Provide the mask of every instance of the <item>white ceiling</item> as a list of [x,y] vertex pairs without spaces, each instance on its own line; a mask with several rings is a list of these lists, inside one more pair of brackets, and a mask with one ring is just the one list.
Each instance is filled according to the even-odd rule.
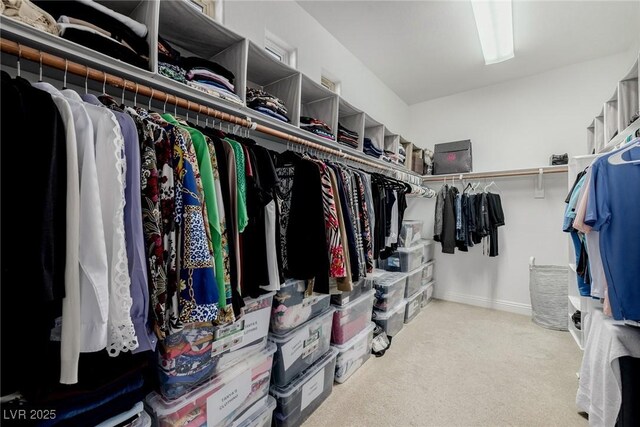
[[550,70],[556,68],[628,50],[640,37],[638,26],[640,15],[640,1],[532,1],[514,0],[513,11],[515,58],[499,64],[485,66],[470,1],[328,1],[298,0],[299,4],[318,21],[408,104],[412,104]]

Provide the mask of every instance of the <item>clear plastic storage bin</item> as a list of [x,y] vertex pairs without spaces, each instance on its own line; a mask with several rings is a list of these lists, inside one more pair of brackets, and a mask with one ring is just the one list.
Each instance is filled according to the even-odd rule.
[[407,279],[404,297],[408,298],[419,292],[422,285],[423,273],[424,265],[407,274]]
[[353,284],[353,290],[350,292],[342,292],[336,295],[331,295],[331,304],[341,306],[345,305],[349,303],[359,297],[366,292],[371,290],[373,285],[372,281],[364,278]]
[[404,319],[404,323],[409,323],[420,313],[422,305],[423,293],[419,292],[414,295],[406,300],[405,312]]
[[332,344],[343,344],[350,340],[367,327],[371,320],[371,312],[373,307],[374,291],[370,291],[355,300],[345,306],[335,307],[335,311],[333,316],[332,339]]
[[388,336],[394,336],[401,331],[404,325],[404,319],[406,302],[403,300],[396,306],[388,311],[373,310],[373,314],[372,318],[376,324],[383,328]]
[[282,388],[274,385],[270,390],[271,395],[275,397],[277,402],[277,407],[274,413],[274,423],[276,427],[299,427],[327,398],[331,394],[334,382],[336,358],[338,351],[332,347],[328,352],[311,367],[287,386]]
[[235,418],[268,393],[273,356],[276,348],[275,344],[269,344],[262,351],[212,378],[206,383],[178,399],[170,401],[165,400],[161,395],[155,392],[150,393],[145,399],[145,405],[154,420],[154,425],[161,427],[169,427],[189,425],[199,426],[204,425],[225,427],[230,426]]
[[307,295],[308,291],[307,287],[304,281],[298,280],[287,280],[276,293],[273,299],[273,304],[271,320],[271,331],[282,334],[287,332],[302,324],[308,320],[322,313],[330,304],[330,295],[314,294]]
[[248,410],[243,414],[234,420],[232,426],[235,427],[271,427],[273,411],[276,409],[276,401],[272,396],[268,395],[257,402]]
[[424,239],[420,241],[423,245],[423,263],[429,262],[430,261],[434,259],[435,255],[435,243],[437,243],[433,240],[428,239]]
[[390,273],[388,272],[374,280],[373,285],[375,293],[374,307],[379,310],[386,310],[395,306],[402,301],[404,297],[407,277],[407,275],[402,273]]
[[432,300],[434,291],[435,282],[433,281],[432,281],[422,287],[422,295],[421,306],[424,307]]
[[424,245],[420,244],[409,247],[398,247],[397,251],[395,252],[385,260],[382,261],[382,266],[386,271],[401,272],[407,272],[417,269],[422,263]]
[[274,384],[278,386],[284,386],[311,365],[329,350],[331,339],[334,308],[330,307],[321,315],[294,329],[283,335],[269,333],[269,340],[277,345],[277,350],[275,354],[272,379]]
[[422,277],[422,283],[425,284],[433,280],[435,267],[435,261],[432,260],[424,265],[424,267]]
[[273,291],[254,299],[246,298],[242,317],[232,324],[214,327],[211,323],[197,323],[185,325],[184,329],[168,336],[157,345],[159,390],[166,399],[175,399],[187,393],[207,381],[214,375],[232,366],[264,348],[268,331]]
[[341,345],[333,345],[339,352],[337,356],[335,374],[335,381],[339,383],[343,383],[369,359],[371,355],[371,350],[373,337],[374,323],[370,322],[365,329],[347,342]]
[[415,220],[404,220],[401,227],[398,239],[398,247],[408,247],[413,246],[419,243],[422,238],[423,222]]

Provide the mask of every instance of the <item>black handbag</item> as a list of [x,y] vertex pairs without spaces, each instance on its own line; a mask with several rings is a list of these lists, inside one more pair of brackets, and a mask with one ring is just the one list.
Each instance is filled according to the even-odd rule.
[[470,140],[463,140],[447,143],[435,144],[434,149],[434,163],[433,174],[436,175],[472,172],[472,149]]

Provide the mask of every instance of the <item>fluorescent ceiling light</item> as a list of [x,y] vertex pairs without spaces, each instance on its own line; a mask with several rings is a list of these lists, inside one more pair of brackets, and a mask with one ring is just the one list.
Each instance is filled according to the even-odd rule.
[[472,5],[477,28],[485,60],[485,64],[489,65],[505,61],[514,57],[513,31],[512,16],[512,0],[471,0]]

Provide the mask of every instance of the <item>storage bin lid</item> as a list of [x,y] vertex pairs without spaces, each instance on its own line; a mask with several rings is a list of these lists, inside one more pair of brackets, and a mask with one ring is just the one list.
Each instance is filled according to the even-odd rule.
[[276,345],[272,343],[268,343],[263,350],[232,367],[212,377],[209,381],[185,395],[173,400],[166,400],[158,392],[151,392],[145,399],[146,404],[151,408],[157,417],[164,417],[175,413],[186,406],[191,404],[201,397],[211,393],[225,384],[231,381],[244,371],[253,369],[261,364],[265,358],[275,353],[276,349]]
[[280,287],[281,289],[284,288],[295,286],[297,287],[298,286],[306,287],[304,283],[304,280],[288,279],[284,282],[286,283],[281,284]]
[[426,266],[428,264],[422,264],[417,268],[407,273],[405,273],[409,276],[413,276],[413,275],[422,273],[422,271]]
[[424,245],[430,245],[435,243],[436,242],[432,239],[421,239],[420,243]]
[[337,312],[341,312],[346,310],[350,310],[356,305],[363,302],[364,300],[369,299],[373,299],[375,292],[374,290],[369,290],[361,295],[361,296],[352,301],[345,305],[341,306],[333,306]]
[[403,253],[411,253],[422,252],[423,250],[423,244],[418,244],[408,247],[399,247],[398,246],[397,251]]
[[423,267],[431,266],[431,265],[435,264],[435,260],[431,260],[429,261],[424,264],[423,263]]
[[416,299],[422,295],[423,288],[422,288],[413,295],[409,297],[404,300],[407,304],[412,302]]
[[372,331],[374,330],[375,326],[374,322],[369,322],[365,329],[353,337],[348,341],[342,344],[331,344],[332,347],[334,347],[341,353],[347,350],[352,347],[358,342],[368,335]]
[[245,307],[243,307],[243,310],[249,307],[253,304],[259,303],[266,299],[271,299],[275,296],[276,292],[275,291],[271,291],[256,298],[246,298],[244,299]]
[[425,291],[427,288],[432,287],[434,286],[435,280],[432,280],[426,284],[421,286],[421,291]]
[[382,311],[374,309],[373,312],[372,318],[378,320],[387,320],[392,316],[404,310],[406,305],[406,300],[403,299],[398,305],[386,311]]
[[271,394],[278,398],[284,398],[289,397],[292,393],[298,389],[308,380],[323,369],[337,357],[338,350],[330,346],[330,349],[319,359],[315,363],[300,374],[292,381],[284,387],[279,387],[272,385],[270,389]]
[[269,341],[272,341],[276,343],[282,343],[290,341],[292,337],[301,331],[311,328],[314,329],[319,325],[325,322],[330,322],[332,318],[335,308],[332,306],[325,310],[319,315],[294,328],[283,334],[279,334],[275,332],[270,332],[268,337]]
[[275,398],[267,394],[265,401],[258,403],[262,403],[256,408],[250,408],[253,409],[250,414],[246,414],[238,420],[234,420],[233,427],[245,427],[254,426],[257,420],[261,417],[266,413],[273,412],[277,405]]
[[397,283],[407,279],[407,273],[389,272],[384,272],[386,273],[376,280],[374,280],[374,287],[390,287],[397,284]]
[[422,225],[423,223],[423,221],[417,220],[403,220],[402,223],[404,225],[413,225],[417,224]]

